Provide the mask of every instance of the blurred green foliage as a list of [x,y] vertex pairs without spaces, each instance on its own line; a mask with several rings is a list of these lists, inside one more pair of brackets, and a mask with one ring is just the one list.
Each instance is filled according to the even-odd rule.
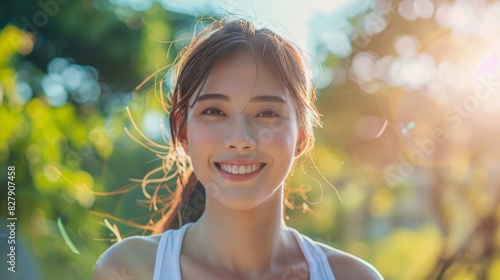
[[[372,7],[349,18],[349,22],[358,33],[351,34],[351,51],[345,58],[337,54],[328,41],[317,42],[317,52],[326,76],[333,74],[333,80],[318,91],[318,108],[323,114],[324,128],[316,130],[317,141],[314,160],[322,175],[309,164],[304,168],[312,178],[296,170],[291,178],[292,188],[305,186],[310,189],[305,198],[296,194],[292,198],[296,209],[287,211],[288,224],[317,240],[352,253],[372,263],[388,279],[498,279],[500,272],[500,232],[497,227],[500,216],[498,188],[498,153],[493,147],[499,131],[491,114],[479,114],[480,123],[475,117],[463,117],[457,129],[438,122],[446,110],[467,96],[460,90],[451,91],[452,82],[430,98],[425,86],[388,83],[380,74],[385,57],[392,62],[398,57],[393,44],[405,34],[417,39],[421,43],[414,52],[428,52],[437,60],[449,60],[460,66],[460,59],[474,44],[469,41],[456,43],[454,31],[428,19],[410,20],[394,11],[385,12],[386,27],[373,30],[383,25],[379,22],[363,33],[363,25],[377,9]],[[135,11],[126,7],[75,0],[59,5],[56,15],[48,17],[44,26],[36,25],[35,14],[42,10],[35,2],[26,3],[7,1],[0,4],[0,122],[0,182],[5,183],[7,166],[16,166],[17,236],[25,251],[23,256],[36,265],[20,269],[32,270],[41,279],[90,279],[96,259],[116,239],[103,224],[101,213],[142,224],[147,224],[149,209],[140,206],[144,197],[139,187],[118,195],[105,194],[133,186],[129,178],[141,178],[161,162],[155,156],[130,139],[122,130],[131,125],[125,111],[128,105],[141,130],[161,143],[158,119],[165,119],[152,79],[140,90],[133,89],[147,77],[170,62],[186,43],[196,21],[193,17],[168,11],[156,3],[144,11]],[[415,156],[415,143],[426,140],[439,125],[449,134],[449,141],[434,144],[432,152],[419,162]],[[108,218],[125,235],[142,234],[141,230]],[[449,104],[432,98],[447,92],[456,94]],[[7,199],[2,190],[1,213],[6,217]],[[413,168],[411,174],[401,176],[401,168]],[[424,76],[417,66],[409,76]],[[403,180],[389,181],[388,174],[395,174]],[[379,66],[360,63],[371,60],[380,62]],[[28,19],[35,28],[28,27],[23,18]],[[155,78],[163,79],[164,71]]]

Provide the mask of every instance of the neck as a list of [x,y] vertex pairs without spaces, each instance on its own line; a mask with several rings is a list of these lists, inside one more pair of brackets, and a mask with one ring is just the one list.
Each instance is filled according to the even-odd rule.
[[240,279],[245,278],[255,279],[259,275],[271,270],[271,266],[280,266],[289,261],[289,254],[286,254],[286,248],[290,248],[291,235],[285,231],[286,227],[283,218],[282,187],[280,191],[276,191],[266,201],[251,209],[245,210],[237,210],[231,209],[221,204],[215,199],[208,199],[204,213],[196,223],[187,231],[185,239],[190,241],[184,243],[188,246],[187,251],[196,252],[197,258],[211,266],[224,270]]

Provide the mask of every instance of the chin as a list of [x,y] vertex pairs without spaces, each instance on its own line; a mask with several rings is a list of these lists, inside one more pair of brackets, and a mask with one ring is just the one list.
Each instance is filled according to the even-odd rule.
[[233,193],[226,191],[220,192],[217,196],[210,198],[211,201],[215,200],[214,202],[219,204],[226,208],[237,211],[243,211],[250,210],[256,208],[261,205],[271,203],[274,201],[277,203],[281,203],[279,197],[274,198],[273,194],[280,194],[276,190],[280,189],[278,188],[273,191],[269,191],[269,193],[263,194],[262,193],[258,195],[255,193],[241,192],[237,192]]

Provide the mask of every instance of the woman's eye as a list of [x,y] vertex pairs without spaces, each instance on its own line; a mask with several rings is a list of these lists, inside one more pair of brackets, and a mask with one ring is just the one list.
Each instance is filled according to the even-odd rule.
[[276,113],[272,111],[263,111],[265,112],[261,112],[258,116],[262,116],[268,118],[273,118],[278,117],[280,116]]
[[210,108],[202,112],[202,114],[212,115],[216,116],[223,115],[222,111],[221,111],[218,109],[212,108]]

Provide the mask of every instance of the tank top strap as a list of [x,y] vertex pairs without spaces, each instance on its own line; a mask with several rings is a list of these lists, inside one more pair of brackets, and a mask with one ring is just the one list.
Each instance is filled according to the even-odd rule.
[[157,249],[153,280],[181,280],[180,265],[180,256],[183,239],[186,231],[192,223],[186,223],[178,229],[174,229],[166,230],[162,235]]
[[[184,224],[181,228],[174,230],[166,230],[162,235],[157,249],[153,280],[181,280],[180,263],[180,256],[183,239],[186,231],[193,222]],[[288,227],[291,231],[296,239],[305,258],[309,267],[310,273],[310,280],[335,280],[334,276],[325,253],[323,251],[315,242],[308,237],[300,233],[294,228]]]
[[313,240],[306,236],[301,234],[295,228],[288,227],[291,231],[295,237],[306,260],[309,267],[310,273],[310,280],[335,280],[335,278],[330,265],[327,257],[324,251]]

